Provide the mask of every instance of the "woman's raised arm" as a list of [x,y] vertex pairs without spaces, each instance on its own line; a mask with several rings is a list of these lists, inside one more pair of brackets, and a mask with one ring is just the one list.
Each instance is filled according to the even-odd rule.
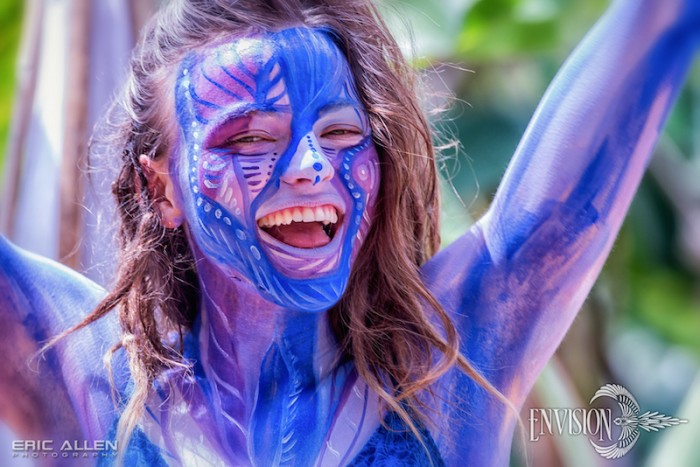
[[545,95],[528,128],[503,179],[490,210],[469,233],[424,265],[424,278],[447,310],[454,311],[466,355],[516,404],[520,404],[566,332],[599,273],[621,225],[668,112],[682,84],[700,37],[700,3],[696,0],[620,0],[612,6],[566,62]]

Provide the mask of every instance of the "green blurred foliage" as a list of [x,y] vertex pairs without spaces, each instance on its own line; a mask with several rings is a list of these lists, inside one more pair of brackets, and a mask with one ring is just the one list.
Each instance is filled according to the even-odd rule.
[[676,104],[668,119],[663,133],[675,143],[684,155],[686,159],[697,161],[700,157],[700,61],[697,57],[691,68],[688,78],[687,84],[682,91]]
[[6,147],[11,117],[15,84],[17,54],[19,47],[22,25],[23,4],[22,0],[3,0],[0,4],[0,75],[2,79],[0,83],[0,168],[4,160],[4,151]]
[[[589,0],[585,2],[574,0],[444,0],[440,1],[410,0],[385,0],[380,3],[391,27],[409,49],[407,41],[412,40],[419,52],[433,59],[465,58],[469,63],[507,61],[519,57],[533,58],[533,54],[546,57],[566,55],[579,40],[608,4],[608,0]],[[404,30],[405,23],[412,29],[412,35]]]
[[607,2],[603,0],[591,0],[584,2],[568,0],[479,0],[465,15],[463,26],[457,40],[456,53],[468,56],[470,61],[481,61],[508,60],[514,57],[526,55],[532,58],[532,54],[543,55],[559,55],[568,51],[572,41],[577,41],[588,26],[597,18]]

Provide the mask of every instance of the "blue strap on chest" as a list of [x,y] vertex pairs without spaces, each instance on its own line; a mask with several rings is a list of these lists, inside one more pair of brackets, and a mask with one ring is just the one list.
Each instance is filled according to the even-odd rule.
[[396,413],[390,412],[385,419],[385,426],[381,426],[372,436],[361,451],[352,461],[349,465],[353,467],[376,466],[392,467],[425,466],[444,467],[445,464],[435,443],[426,428],[419,424],[419,431],[425,444],[425,448]]

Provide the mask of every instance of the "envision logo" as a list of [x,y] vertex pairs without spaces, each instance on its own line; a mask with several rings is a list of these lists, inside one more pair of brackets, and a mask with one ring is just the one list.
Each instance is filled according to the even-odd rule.
[[[594,438],[589,440],[596,451],[605,459],[617,459],[628,453],[636,443],[642,430],[649,432],[688,422],[689,421],[649,411],[640,414],[640,407],[636,400],[628,390],[621,385],[608,384],[601,387],[594,395],[590,403],[602,397],[609,397],[616,401],[620,409],[621,413],[613,418],[612,410],[596,408],[586,409],[579,408],[553,409],[531,408],[528,415],[530,441],[538,441],[541,435],[550,434],[586,435]],[[620,434],[617,440],[613,440],[612,425],[620,426]],[[593,439],[599,442],[604,444],[596,444]]]

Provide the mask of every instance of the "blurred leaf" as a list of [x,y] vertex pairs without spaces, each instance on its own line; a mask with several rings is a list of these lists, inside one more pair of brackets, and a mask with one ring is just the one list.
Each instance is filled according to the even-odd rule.
[[13,96],[15,85],[17,55],[21,35],[23,2],[19,0],[3,0],[0,4],[0,74],[3,78],[0,82],[0,167],[2,167],[9,129],[10,120],[12,114]]
[[592,21],[599,16],[606,2],[602,0],[594,0],[587,2],[580,2],[545,0],[480,0],[467,13],[460,33],[457,39],[457,52],[470,61],[487,61],[502,60],[534,53],[539,55],[550,54],[560,56],[568,52]]
[[700,355],[700,300],[693,293],[694,286],[693,282],[677,272],[669,269],[656,269],[647,272],[642,276],[635,278],[634,295],[634,310],[637,317],[654,328],[660,334],[670,342],[681,345],[694,351],[696,355]]
[[454,54],[455,38],[461,29],[465,13],[470,9],[475,0],[448,0],[436,1],[414,0],[382,0],[380,4],[380,8],[391,30],[407,56],[414,57],[446,58]]

